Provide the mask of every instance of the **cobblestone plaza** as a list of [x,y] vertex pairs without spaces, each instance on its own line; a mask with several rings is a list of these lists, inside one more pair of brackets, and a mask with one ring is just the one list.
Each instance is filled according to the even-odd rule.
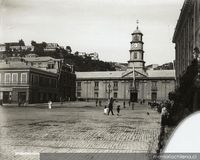
[[[116,110],[114,110],[115,115],[103,115],[103,107],[95,107],[94,102],[87,103],[85,102],[77,102],[73,103],[55,104],[51,110],[47,109],[47,105],[43,104],[34,106],[23,107],[19,108],[14,106],[10,107],[6,106],[0,108],[0,159],[31,159],[38,160],[40,152],[49,153],[129,153],[140,152],[138,153],[150,152],[155,153],[158,142],[158,138],[160,131],[160,116],[156,111],[152,110],[146,105],[136,104],[133,111],[131,107],[121,108],[120,116],[116,116]],[[146,115],[148,111],[150,115]]]

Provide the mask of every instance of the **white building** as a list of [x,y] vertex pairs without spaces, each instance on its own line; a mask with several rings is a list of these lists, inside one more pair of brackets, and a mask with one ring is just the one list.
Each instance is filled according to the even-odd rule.
[[77,78],[77,82],[76,93],[78,98],[85,99],[107,99],[111,97],[120,100],[127,100],[131,99],[140,100],[144,99],[149,100],[163,100],[168,99],[168,93],[175,90],[175,70],[145,70],[145,66],[143,46],[143,35],[138,28],[132,33],[132,38],[130,52],[130,59],[128,62],[128,66],[126,71],[114,71],[92,72],[76,72]]

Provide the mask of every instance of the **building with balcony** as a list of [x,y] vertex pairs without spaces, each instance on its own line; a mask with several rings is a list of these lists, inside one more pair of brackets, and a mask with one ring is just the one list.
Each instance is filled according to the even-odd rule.
[[29,66],[21,62],[16,62],[8,63],[2,62],[0,65],[0,100],[4,103],[19,103],[17,102],[26,103],[33,103],[46,102],[51,99],[52,101],[56,101],[58,99],[59,93],[57,82],[58,82],[58,74],[49,72]]
[[128,101],[131,99],[134,88],[134,99],[139,100],[154,100],[159,101],[168,99],[169,92],[174,91],[175,87],[175,70],[146,70],[145,67],[144,55],[143,46],[143,35],[138,26],[132,34],[132,38],[130,51],[130,57],[126,71],[107,71],[99,72],[101,71],[95,72],[76,72],[77,80],[77,87],[76,92],[77,98],[89,100],[100,99],[107,99],[111,97],[119,100]]
[[76,76],[73,69],[73,66],[66,64],[63,59],[57,59],[50,57],[46,56],[44,57],[26,57],[22,59],[23,62],[30,66],[41,69],[48,72],[57,73],[58,75],[58,85],[60,96],[62,99],[69,100],[75,100],[76,95],[76,88],[75,90],[76,85],[75,80],[76,82]]
[[74,53],[74,55],[79,56],[83,58],[87,58],[85,57],[91,58],[91,60],[99,60],[99,54],[95,52],[91,53],[81,52],[78,52],[78,51]]
[[198,0],[185,0],[178,20],[176,26],[175,31],[173,37],[173,43],[175,43],[175,51],[176,49],[175,58],[176,60],[175,67],[176,72],[177,88],[180,84],[180,79],[186,71],[188,66],[190,66],[193,60],[194,56],[193,57],[194,49],[197,48],[200,50],[200,1]]
[[173,43],[175,43],[175,59],[176,81],[177,79],[176,88],[176,96],[179,98],[176,98],[176,109],[174,113],[180,117],[186,113],[187,115],[189,110],[190,113],[200,109],[200,0],[185,0],[182,7],[179,18],[176,25],[175,31],[173,37]]
[[60,48],[60,46],[56,43],[46,43],[46,47],[44,48],[44,52],[53,52]]
[[0,100],[3,100],[3,103],[15,103],[22,99],[23,102],[32,103],[46,102],[50,99],[53,101],[57,101],[61,99],[66,100],[75,100],[76,76],[71,67],[63,63],[63,59],[56,59],[49,57],[30,57],[22,58],[16,57],[12,57],[0,62]]
[[4,44],[0,44],[0,53],[7,51],[6,50],[6,45]]
[[91,57],[92,60],[99,60],[99,57],[98,53],[94,52],[95,53],[89,53],[88,56]]
[[43,56],[45,57],[26,57],[22,58],[22,61],[28,65],[31,66],[42,69],[43,70],[49,71],[51,72],[58,73],[62,64],[63,64],[63,59],[57,59],[47,56]]

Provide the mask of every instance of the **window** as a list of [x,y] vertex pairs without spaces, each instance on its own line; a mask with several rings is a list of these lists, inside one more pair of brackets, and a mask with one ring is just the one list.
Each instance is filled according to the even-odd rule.
[[81,90],[81,82],[77,82],[77,89],[80,90]]
[[11,81],[11,73],[5,73],[5,83],[10,83]]
[[27,83],[27,73],[22,73],[21,76],[21,83]]
[[137,59],[137,52],[134,52],[134,59]]
[[18,83],[18,73],[12,73],[12,83]]
[[130,88],[135,87],[137,88],[135,89],[139,89],[139,81],[133,81],[135,82],[131,81],[130,82]]
[[77,92],[77,97],[81,97],[81,92]]
[[138,35],[134,35],[134,39],[133,37],[134,41],[139,41],[139,36]]
[[95,82],[95,84],[94,89],[97,90],[99,89],[99,82]]
[[99,82],[95,82],[95,87],[99,87]]
[[113,88],[114,90],[118,90],[118,82],[116,81],[114,81],[114,85]]
[[49,86],[53,88],[56,88],[56,83],[57,83],[56,79],[51,79],[47,80],[49,81]]
[[39,79],[38,75],[36,75],[32,74],[32,84],[34,85],[38,85],[39,83]]
[[77,82],[77,87],[81,87],[81,82]]
[[118,93],[116,92],[114,92],[114,96],[112,97],[117,98],[118,97]]
[[156,81],[152,81],[152,90],[157,90],[157,82]]
[[136,81],[135,84],[136,89],[139,89],[139,81]]
[[156,87],[157,86],[157,82],[156,81],[152,81],[152,87]]
[[54,64],[48,64],[47,69],[54,69]]
[[98,92],[95,92],[94,94],[94,98],[98,98]]
[[156,92],[152,92],[151,95],[151,97],[152,101],[156,101],[157,99],[157,93]]
[[116,80],[114,83],[114,87],[118,87],[118,82]]

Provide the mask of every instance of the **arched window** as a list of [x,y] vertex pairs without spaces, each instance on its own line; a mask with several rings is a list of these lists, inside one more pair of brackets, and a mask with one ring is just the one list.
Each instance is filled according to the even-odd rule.
[[139,35],[134,35],[133,40],[135,41],[139,41]]
[[134,52],[134,59],[137,59],[137,52]]

